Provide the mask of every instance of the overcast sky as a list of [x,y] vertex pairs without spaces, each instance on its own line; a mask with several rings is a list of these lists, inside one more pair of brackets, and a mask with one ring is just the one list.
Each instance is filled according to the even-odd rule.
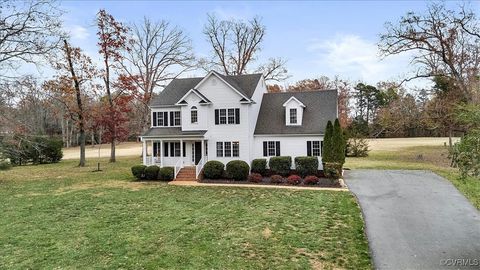
[[[80,47],[96,58],[96,29],[94,23],[95,14],[103,7],[118,20],[125,22],[136,22],[146,16],[154,20],[167,20],[183,29],[192,38],[195,55],[205,56],[210,54],[210,49],[201,31],[207,18],[207,13],[214,13],[220,18],[233,18],[247,20],[257,15],[261,17],[267,31],[260,55],[259,62],[270,57],[282,57],[288,61],[287,67],[292,76],[288,82],[325,75],[330,76],[339,75],[344,78],[356,81],[360,80],[373,84],[381,80],[393,80],[401,78],[411,70],[408,56],[396,56],[381,60],[378,55],[377,44],[380,33],[384,31],[384,22],[397,20],[408,11],[424,11],[428,3],[419,1],[381,1],[289,2],[222,2],[218,1],[206,2],[196,2],[114,1],[66,1],[61,4],[67,12],[64,16],[65,27],[71,34],[73,44]],[[473,4],[477,10],[480,6],[478,1]],[[447,2],[450,6],[459,4],[456,2]],[[416,82],[418,86],[425,82]],[[203,75],[199,70],[196,75]]]

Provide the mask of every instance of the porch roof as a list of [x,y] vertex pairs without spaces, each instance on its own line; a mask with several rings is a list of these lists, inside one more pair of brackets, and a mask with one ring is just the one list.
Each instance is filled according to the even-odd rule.
[[181,127],[158,127],[154,128],[151,128],[139,137],[145,138],[166,137],[202,137],[206,132],[206,130],[187,131],[183,131],[182,132]]

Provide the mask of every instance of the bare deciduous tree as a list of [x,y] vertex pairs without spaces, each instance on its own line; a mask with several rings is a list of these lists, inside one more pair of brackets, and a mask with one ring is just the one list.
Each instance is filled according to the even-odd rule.
[[180,29],[171,25],[166,21],[153,22],[145,17],[141,24],[132,24],[132,31],[133,37],[130,45],[130,49],[126,54],[123,68],[127,75],[131,77],[133,82],[139,91],[138,99],[143,105],[141,116],[143,129],[148,128],[149,112],[149,105],[153,92],[156,87],[162,87],[168,81],[176,77],[194,66],[193,62],[194,58],[192,51],[191,42],[190,38]]
[[434,3],[429,5],[427,12],[423,14],[409,12],[395,24],[390,22],[386,23],[386,33],[382,34],[380,38],[379,48],[383,56],[402,54],[412,52],[412,63],[416,64],[417,69],[414,75],[403,81],[407,81],[417,78],[431,78],[435,76],[447,76],[453,79],[459,94],[467,101],[472,100],[472,81],[478,80],[478,75],[480,64],[480,36],[478,30],[478,19],[475,14],[464,7],[459,11],[447,9],[443,3]]
[[[266,28],[261,22],[259,18],[255,18],[247,22],[235,20],[219,20],[213,15],[208,15],[208,21],[204,28],[203,32],[211,46],[214,54],[210,62],[204,59],[200,63],[206,71],[213,68],[220,71],[227,75],[237,75],[246,74],[251,71],[251,64],[257,60],[258,53],[261,49],[261,44],[264,39]],[[280,81],[288,78],[287,71],[285,67],[285,60],[278,58],[271,58],[268,62],[253,69],[264,74],[266,80],[273,80]]]
[[42,57],[52,55],[53,49],[58,47],[64,34],[61,29],[61,17],[62,11],[58,9],[57,3],[50,1],[12,1],[0,0],[0,69],[5,77],[13,77],[12,72],[20,67],[20,63],[29,63],[38,64]]

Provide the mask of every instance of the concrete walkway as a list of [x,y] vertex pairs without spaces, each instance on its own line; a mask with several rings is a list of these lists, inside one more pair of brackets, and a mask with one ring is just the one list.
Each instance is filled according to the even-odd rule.
[[448,181],[431,172],[423,171],[409,171],[356,170],[346,172],[346,184],[357,197],[361,206],[366,224],[366,231],[376,269],[480,269],[480,215],[478,210],[470,204],[466,198]]
[[171,185],[184,186],[199,186],[222,187],[234,187],[257,188],[264,188],[285,189],[308,190],[315,190],[342,191],[348,191],[348,188],[335,188],[319,187],[297,186],[290,186],[272,185],[250,184],[245,184],[223,183],[202,183],[195,181],[171,181],[167,184]]

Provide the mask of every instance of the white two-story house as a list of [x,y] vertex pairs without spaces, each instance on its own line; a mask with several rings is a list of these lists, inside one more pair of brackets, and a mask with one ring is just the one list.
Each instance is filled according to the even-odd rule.
[[239,159],[251,164],[252,159],[276,156],[317,156],[320,160],[324,129],[328,121],[337,118],[337,90],[298,92],[267,93],[267,88],[262,74],[227,76],[212,71],[204,77],[175,79],[158,95],[154,97],[150,105],[151,111],[151,128],[140,137],[143,143],[143,164],[148,165],[170,166],[175,167],[175,175],[185,166],[196,166],[196,177],[207,160],[218,160],[225,164],[229,161]]

